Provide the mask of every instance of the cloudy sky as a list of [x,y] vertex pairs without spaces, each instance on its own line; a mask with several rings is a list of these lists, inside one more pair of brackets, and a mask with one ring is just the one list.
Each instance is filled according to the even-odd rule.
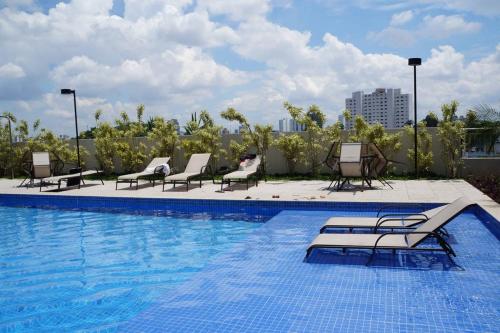
[[133,113],[137,104],[146,104],[146,117],[160,115],[185,122],[193,111],[206,109],[216,116],[230,105],[245,113],[252,122],[269,123],[277,127],[277,120],[285,116],[282,106],[284,100],[303,106],[315,103],[325,111],[330,121],[336,120],[351,92],[358,90],[370,91],[378,87],[402,88],[405,93],[412,90],[412,69],[407,66],[407,57],[423,57],[423,65],[418,68],[419,84],[419,109],[422,117],[430,110],[438,110],[441,104],[457,98],[461,103],[461,112],[482,102],[500,107],[500,1],[496,0],[372,0],[122,0],[74,0],[70,1],[0,0],[0,112],[10,111],[20,118],[31,120],[41,118],[43,125],[61,133],[72,134],[72,100],[59,94],[60,87],[77,89],[81,130],[93,125],[93,112],[102,108],[105,119],[110,120],[123,111]]

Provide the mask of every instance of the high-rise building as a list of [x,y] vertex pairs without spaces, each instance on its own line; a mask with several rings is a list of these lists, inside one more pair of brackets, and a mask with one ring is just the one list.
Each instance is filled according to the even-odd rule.
[[399,128],[404,126],[409,120],[409,115],[412,110],[411,108],[412,94],[401,94],[401,89],[393,89],[377,88],[372,94],[366,94],[362,91],[353,92],[352,97],[345,100],[345,108],[351,112],[352,119],[344,122],[345,129],[352,129],[354,124],[354,120],[357,115],[361,115],[369,124],[380,123],[386,128]]
[[305,130],[305,126],[299,123],[292,119],[288,119],[284,118],[279,120],[279,132],[298,132],[303,131]]

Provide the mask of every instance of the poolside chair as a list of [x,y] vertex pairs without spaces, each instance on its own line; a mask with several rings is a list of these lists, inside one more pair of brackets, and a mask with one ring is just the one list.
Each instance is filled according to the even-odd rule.
[[362,178],[362,188],[365,182],[371,187],[371,183],[367,177],[367,172],[366,170],[368,165],[365,163],[362,157],[362,143],[341,143],[339,162],[338,161],[339,169],[339,177],[337,185],[337,190],[341,190],[345,184],[350,182],[350,179],[355,178]]
[[[101,183],[104,185],[103,181],[101,177],[101,172],[97,170],[92,170],[82,171],[81,167],[77,172],[61,175],[54,176],[56,167],[50,167],[52,165],[49,152],[32,152],[32,180],[40,180],[39,191],[41,191],[43,186],[47,186],[57,184],[59,191],[63,181],[68,182],[74,180],[78,185],[79,189],[84,176],[97,175],[100,179]],[[55,159],[56,163],[62,164],[61,170],[64,165],[60,159]]]
[[118,183],[128,183],[130,188],[134,182],[136,185],[136,190],[138,189],[139,179],[144,178],[148,180],[153,183],[153,188],[155,185],[155,181],[161,179],[165,176],[164,172],[164,168],[170,160],[170,157],[156,157],[151,161],[145,169],[141,172],[129,174],[119,176],[116,181],[115,190],[117,190]]
[[245,159],[240,165],[237,171],[232,172],[227,174],[223,176],[221,186],[221,191],[224,191],[223,185],[227,183],[229,188],[232,182],[246,182],[246,187],[248,191],[249,185],[249,180],[252,176],[255,180],[255,185],[258,186],[258,176],[259,170],[261,166],[261,156],[257,154],[254,158],[250,159]]
[[[449,256],[456,256],[455,252],[440,234],[438,230],[443,227],[463,211],[475,203],[464,197],[459,199],[444,207],[428,220],[416,229],[411,231],[401,232],[394,232],[379,234],[321,234],[317,236],[309,246],[305,258],[306,262],[314,249],[325,248],[340,248],[344,250],[349,248],[362,249],[372,249],[372,255],[367,264],[369,264],[377,249],[402,250],[414,250],[443,251]],[[418,247],[422,242],[429,238],[435,238],[440,248],[432,247]]]
[[[382,214],[380,210],[376,217],[330,217],[320,229],[320,234],[330,229],[348,229],[352,232],[355,229],[371,229],[375,233],[380,229],[408,229],[415,228],[426,221],[440,211],[445,206],[441,206],[436,208],[418,213],[392,213]],[[445,234],[447,232],[443,230]]]
[[[66,181],[68,186],[72,186],[77,185],[79,190],[81,187],[81,183],[85,184],[84,177],[95,175],[98,177],[102,185],[104,185],[102,178],[102,171],[96,169],[94,170],[88,170],[84,171],[80,168],[76,172],[63,175],[47,177],[42,179],[40,183],[40,192],[43,185],[52,185],[57,184],[58,188],[57,190],[61,189],[62,182]],[[72,180],[73,184],[69,185]]]
[[176,183],[186,184],[186,191],[188,191],[190,182],[194,178],[199,178],[199,186],[201,189],[202,183],[202,175],[208,170],[206,169],[211,167],[208,164],[210,159],[211,153],[205,153],[201,154],[192,154],[185,169],[183,173],[176,174],[165,177],[163,183],[163,187],[162,191],[164,192],[165,184],[172,183],[175,189]]
[[31,170],[32,174],[32,179],[41,179],[52,176],[52,171],[50,157],[49,152],[32,152],[32,163]]
[[[340,143],[339,141],[334,141],[336,142],[333,142],[327,155],[325,159],[324,163],[331,171],[331,182],[327,188],[330,189],[335,181],[339,182],[339,160],[340,156],[338,154],[338,150]],[[337,182],[334,186],[336,187],[338,185]]]
[[387,170],[387,165],[388,167],[389,162],[395,163],[397,162],[388,160],[382,152],[375,143],[369,143],[367,146],[368,154],[370,154],[374,157],[371,162],[369,169],[369,173],[368,177],[378,180],[383,185],[388,185],[392,189],[393,187],[389,184],[387,180],[383,178]]

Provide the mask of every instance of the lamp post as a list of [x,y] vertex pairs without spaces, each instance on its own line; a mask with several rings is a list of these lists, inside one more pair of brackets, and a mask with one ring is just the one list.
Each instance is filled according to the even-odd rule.
[[418,165],[417,158],[418,154],[417,149],[418,151],[417,144],[417,100],[416,79],[416,67],[421,65],[421,58],[409,58],[408,60],[408,64],[409,66],[413,66],[414,78],[414,161],[415,175],[417,179],[418,177]]
[[10,152],[10,160],[11,168],[10,166],[11,172],[11,179],[14,179],[14,175],[13,158],[13,143],[12,136],[11,123],[11,119],[9,116],[1,115],[0,114],[0,118],[6,118],[8,121],[9,134]]
[[76,94],[75,90],[69,89],[61,89],[61,94],[63,95],[67,95],[71,94],[73,95],[74,103],[74,112],[75,122],[76,138],[77,150],[78,168],[81,168],[80,157],[79,138],[78,126],[77,115],[76,98]]

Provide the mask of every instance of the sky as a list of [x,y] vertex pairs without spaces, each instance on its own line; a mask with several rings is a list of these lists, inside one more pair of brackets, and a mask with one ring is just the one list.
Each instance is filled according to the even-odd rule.
[[485,103],[500,108],[500,1],[496,0],[372,0],[148,0],[74,0],[68,1],[0,0],[0,112],[12,112],[17,118],[29,120],[42,119],[42,125],[60,134],[72,134],[74,130],[72,99],[59,93],[61,88],[76,89],[80,130],[95,126],[94,111],[103,110],[102,120],[113,120],[124,110],[134,116],[137,104],[145,104],[145,118],[156,116],[178,119],[182,126],[192,113],[206,108],[222,126],[237,128],[220,119],[219,113],[230,106],[245,114],[251,123],[272,124],[276,129],[279,119],[288,117],[283,107],[284,100],[305,108],[312,104],[318,105],[326,114],[329,122],[336,121],[352,92],[360,90],[370,92],[377,88],[401,88],[403,93],[413,92],[413,69],[406,64],[409,57],[421,57],[423,62],[417,69],[419,119],[430,111],[439,112],[441,105],[455,99],[459,101],[461,115],[469,108]]

